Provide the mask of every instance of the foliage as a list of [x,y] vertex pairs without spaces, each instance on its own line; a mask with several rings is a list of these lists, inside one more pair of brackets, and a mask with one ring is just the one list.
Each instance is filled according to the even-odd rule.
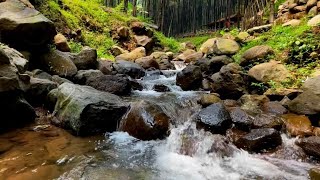
[[276,59],[281,60],[282,60],[282,53],[290,48],[290,47],[293,41],[294,42],[302,35],[310,29],[311,28],[307,26],[306,20],[303,20],[301,25],[296,27],[282,27],[282,25],[278,25],[273,27],[270,31],[263,33],[257,37],[253,40],[249,42],[244,46],[241,49],[234,57],[234,59],[238,62],[239,62],[241,55],[247,50],[255,46],[262,45],[268,45],[274,49],[276,55]]
[[180,43],[173,38],[169,38],[165,36],[160,32],[155,32],[155,37],[159,40],[160,44],[164,46],[164,47],[168,47],[172,52],[178,52],[180,49]]
[[213,34],[209,34],[205,35],[196,36],[192,37],[180,38],[177,40],[182,43],[183,42],[191,42],[198,48],[200,48],[203,43],[209,39],[214,37]]
[[[115,59],[114,58],[109,51],[112,46],[116,44],[110,35],[110,30],[122,26],[127,26],[128,22],[138,19],[132,16],[122,13],[123,3],[114,8],[108,8],[102,5],[103,0],[44,0],[45,2],[38,3],[38,9],[46,16],[53,21],[54,21],[59,31],[63,31],[67,29],[74,30],[81,29],[82,35],[81,42],[76,39],[71,39],[70,45],[73,52],[78,52],[81,47],[86,45],[97,49],[98,55],[101,58]],[[155,33],[160,41],[160,44],[169,47],[173,51],[178,51],[179,47],[177,42],[172,38],[167,38],[159,32]],[[132,6],[130,3],[129,7],[129,11],[132,11]],[[144,19],[140,16],[139,19]],[[148,21],[148,18],[143,21]]]

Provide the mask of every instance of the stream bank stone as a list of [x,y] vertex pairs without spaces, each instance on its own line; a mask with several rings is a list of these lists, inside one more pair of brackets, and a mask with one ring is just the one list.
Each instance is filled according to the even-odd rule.
[[58,124],[64,128],[69,129],[75,134],[80,136],[84,136],[91,135],[99,133],[112,132],[116,130],[119,123],[123,115],[127,112],[129,105],[124,102],[121,98],[115,95],[105,92],[99,91],[91,87],[87,86],[82,86],[68,83],[64,83],[59,86],[55,93],[57,100],[55,108],[56,116],[58,120]]
[[235,143],[237,147],[252,152],[260,152],[264,150],[269,150],[273,149],[282,144],[282,140],[279,132],[276,130],[272,128],[263,128],[261,129],[253,129],[250,133],[245,135],[237,140]]
[[200,112],[197,117],[197,127],[202,128],[211,132],[215,134],[225,134],[227,129],[231,127],[232,121],[229,113],[223,103],[216,103],[209,106],[201,111]]

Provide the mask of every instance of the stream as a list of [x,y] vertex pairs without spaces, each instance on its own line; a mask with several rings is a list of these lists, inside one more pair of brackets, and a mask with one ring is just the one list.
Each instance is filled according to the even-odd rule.
[[[182,91],[175,83],[176,75],[179,70],[149,72],[140,82],[143,86],[143,91],[134,91],[131,97],[125,98],[126,101],[133,102],[141,99],[157,103],[169,116],[172,120],[170,135],[165,140],[141,141],[123,132],[106,133],[103,137],[75,138],[64,131],[52,126],[46,128],[42,126],[39,131],[35,130],[36,125],[14,131],[0,136],[0,145],[9,140],[13,145],[0,153],[0,179],[57,179],[61,180],[70,179],[96,180],[100,179],[117,180],[126,180],[130,179],[139,180],[223,180],[256,179],[299,180],[308,179],[308,170],[318,165],[311,160],[305,158],[301,149],[294,144],[295,139],[282,135],[283,144],[274,153],[252,154],[225,143],[225,137],[220,135],[214,135],[206,131],[197,129],[193,118],[201,109],[197,102],[201,94],[207,92]],[[167,85],[171,92],[160,93],[153,90],[155,84]],[[51,130],[57,134],[52,134]]]

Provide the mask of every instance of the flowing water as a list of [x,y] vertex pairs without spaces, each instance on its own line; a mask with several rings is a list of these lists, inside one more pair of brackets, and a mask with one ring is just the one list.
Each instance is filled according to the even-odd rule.
[[[175,83],[176,73],[180,70],[160,72],[150,72],[140,81],[144,88],[142,91],[135,91],[131,97],[125,100],[130,101],[145,100],[157,103],[169,116],[172,120],[170,136],[163,140],[145,141],[138,140],[124,132],[107,133],[104,137],[93,137],[86,139],[73,139],[61,144],[52,143],[52,139],[44,139],[52,144],[48,149],[53,148],[48,154],[37,152],[39,156],[32,156],[38,160],[30,164],[26,163],[17,169],[11,168],[15,164],[10,162],[22,163],[22,160],[18,161],[14,159],[22,156],[24,161],[35,161],[27,158],[27,150],[19,154],[16,150],[0,157],[8,157],[0,160],[0,175],[4,174],[11,179],[16,179],[21,172],[36,175],[43,166],[54,166],[43,172],[53,172],[51,178],[63,179],[73,179],[96,180],[100,179],[117,180],[137,179],[146,180],[219,180],[257,179],[298,180],[308,179],[308,170],[317,164],[305,158],[303,151],[294,144],[294,140],[282,134],[283,144],[276,152],[261,154],[250,154],[226,142],[225,137],[220,135],[216,135],[197,129],[193,118],[201,109],[197,102],[202,92],[191,92],[182,91]],[[157,84],[167,85],[171,91],[165,93],[155,92],[152,87]],[[42,140],[38,140],[39,144],[29,147],[30,151],[35,146],[40,146]],[[65,145],[70,149],[60,147]],[[42,175],[37,177],[46,177]],[[29,139],[28,143],[32,144]],[[23,177],[27,177],[25,173]]]

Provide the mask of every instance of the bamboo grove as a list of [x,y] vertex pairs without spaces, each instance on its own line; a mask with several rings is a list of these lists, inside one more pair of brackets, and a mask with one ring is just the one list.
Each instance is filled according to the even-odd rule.
[[[238,27],[243,29],[247,29],[259,25],[263,24],[263,17],[266,11],[270,7],[268,2],[273,0],[124,0],[124,11],[127,11],[129,2],[133,4],[133,14],[136,15],[136,5],[142,7],[138,10],[138,14],[152,19],[155,24],[159,26],[160,30],[169,36],[175,36],[185,34],[195,33],[198,31],[203,31],[220,29],[232,27]],[[108,6],[115,6],[122,2],[121,0],[105,0],[105,4]]]

